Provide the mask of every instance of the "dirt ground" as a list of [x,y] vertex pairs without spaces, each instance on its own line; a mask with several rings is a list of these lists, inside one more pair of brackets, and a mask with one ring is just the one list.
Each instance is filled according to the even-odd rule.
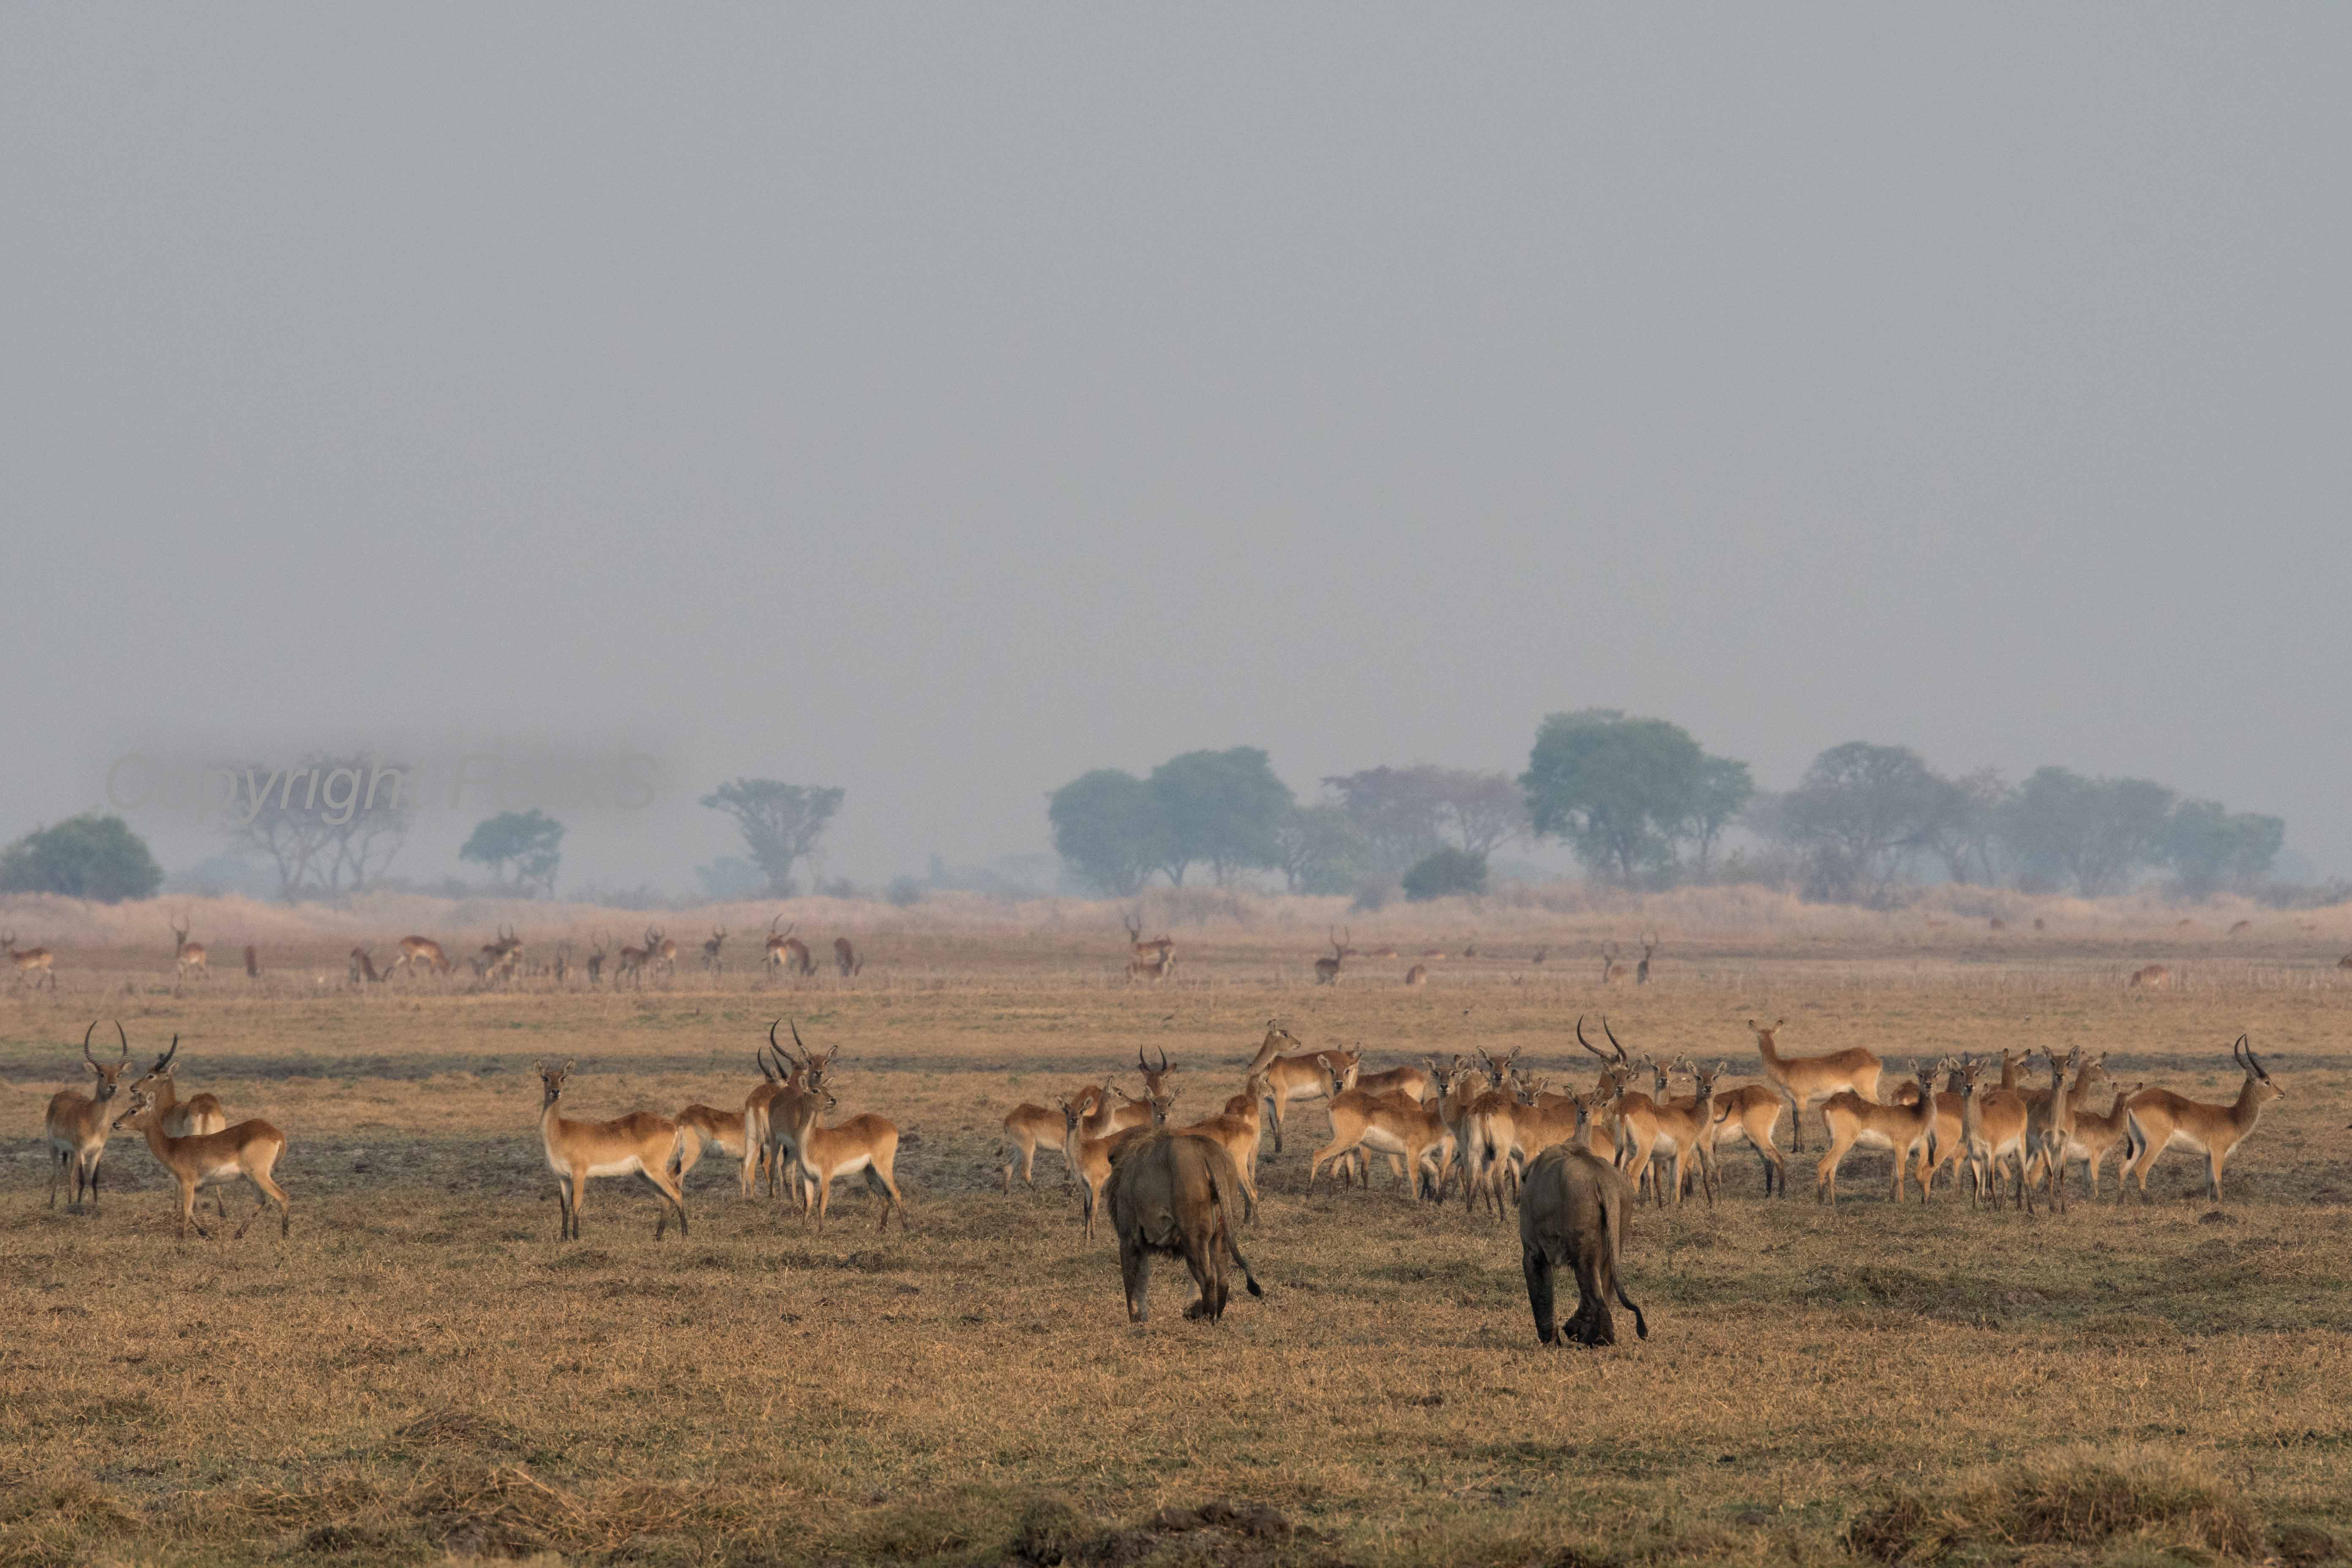
[[[880,934],[856,982],[680,972],[639,992],[538,978],[488,991],[467,977],[349,988],[337,941],[178,988],[150,950],[61,947],[59,991],[0,995],[0,1109],[14,1152],[0,1157],[0,1562],[394,1562],[486,1555],[667,1562],[1176,1563],[2317,1562],[2352,1545],[2352,1133],[2351,976],[2315,934],[2199,951],[2174,992],[2126,988],[2156,936],[1731,935],[1676,942],[1647,986],[1602,987],[1580,931],[1525,929],[1465,960],[1460,933],[1433,930],[1318,988],[1310,936],[1214,927],[1181,934],[1177,980],[1129,987],[1116,931]],[[1809,1117],[1794,1198],[1765,1200],[1753,1157],[1730,1152],[1721,1201],[1636,1216],[1624,1272],[1652,1335],[1602,1351],[1538,1349],[1528,1316],[1514,1224],[1373,1190],[1302,1192],[1328,1121],[1309,1105],[1260,1164],[1264,1205],[1242,1242],[1267,1291],[1212,1326],[1182,1320],[1190,1282],[1163,1264],[1148,1326],[1125,1321],[1113,1238],[1083,1239],[1056,1153],[1039,1155],[1037,1189],[998,1192],[1002,1115],[1164,1050],[1180,1068],[1180,1120],[1215,1112],[1272,1016],[1311,1045],[1362,1042],[1370,1068],[1473,1047],[1512,1047],[1559,1080],[1591,1081],[1573,1022],[1603,1012],[1631,1048],[1756,1067],[1747,1017],[1787,1017],[1786,1051],[1867,1047],[1888,1063],[2022,1044],[2106,1051],[2111,1073],[2223,1101],[2238,1090],[2228,1043],[2246,1031],[2285,1091],[2235,1160],[2218,1210],[2189,1154],[2166,1157],[2149,1205],[2077,1201],[2063,1217],[1885,1202],[1885,1155],[1853,1156],[1835,1214],[1811,1199],[1820,1120]],[[565,1243],[539,1142],[536,1058],[577,1058],[569,1115],[742,1103],[769,1021],[787,1014],[814,1046],[838,1047],[839,1115],[877,1111],[899,1126],[907,1225],[877,1232],[875,1200],[844,1182],[821,1235],[785,1205],[740,1200],[723,1156],[692,1173],[692,1235],[655,1241],[653,1197],[625,1180],[592,1186],[580,1242]],[[171,1184],[135,1132],[110,1144],[100,1212],[47,1206],[46,1096],[78,1082],[83,1026],[119,1018],[146,1059],[180,1036],[180,1084],[284,1129],[293,1233],[176,1239]],[[1449,946],[1426,989],[1398,984],[1423,942]]]

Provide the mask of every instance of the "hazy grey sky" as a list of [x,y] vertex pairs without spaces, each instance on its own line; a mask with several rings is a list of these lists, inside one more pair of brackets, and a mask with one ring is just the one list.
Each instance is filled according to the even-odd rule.
[[[2288,818],[2291,848],[2352,873],[2341,690],[2347,567],[2352,11],[2342,7],[664,7],[408,6],[9,6],[0,13],[0,513],[10,665],[0,700],[9,763],[0,838],[100,802],[107,760],[127,747],[537,733],[658,750],[669,770],[655,811],[574,829],[573,870],[678,884],[732,837],[694,797],[736,772],[847,786],[828,868],[864,879],[1045,844],[1044,795],[1083,768],[1251,742],[1302,793],[1322,773],[1416,760],[1518,769],[1543,713],[1600,704],[1673,718],[1779,788],[1828,744],[1906,742],[1941,766],[2131,773]],[[395,868],[437,875],[467,822],[434,825]],[[173,866],[209,846],[151,822]]]

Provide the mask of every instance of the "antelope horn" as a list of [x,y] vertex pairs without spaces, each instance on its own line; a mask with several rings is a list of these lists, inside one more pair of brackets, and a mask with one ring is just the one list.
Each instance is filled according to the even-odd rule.
[[806,1061],[808,1055],[807,1048],[797,1032],[796,1020],[792,1020],[791,1025],[791,1031],[803,1059]]
[[159,1058],[152,1070],[159,1072],[169,1067],[175,1057],[179,1037],[175,1032],[168,1051]]
[[1584,1034],[1582,1026],[1582,1016],[1579,1016],[1576,1026],[1576,1036],[1580,1045],[1590,1052],[1605,1062],[1612,1060],[1608,1055],[1591,1045]]
[[1604,1032],[1618,1054],[1618,1059],[1622,1061],[1626,1059],[1626,1052],[1621,1043],[1617,1041],[1607,1023],[1605,1014],[1601,1017]]
[[86,1033],[82,1047],[83,1054],[94,1068],[98,1065],[89,1051],[89,1041],[95,1027],[94,1019]]
[[1160,1070],[1164,1073],[1170,1070],[1169,1059],[1163,1047],[1160,1048]]
[[129,1058],[127,1036],[117,1019],[116,1025],[121,1044],[120,1059],[127,1061]]
[[1138,1063],[1139,1070],[1147,1073],[1150,1070],[1144,1055],[1143,1047],[1138,1047]]
[[770,1066],[764,1050],[755,1051],[755,1064],[761,1071],[765,1080],[772,1083],[777,1081],[776,1075]]

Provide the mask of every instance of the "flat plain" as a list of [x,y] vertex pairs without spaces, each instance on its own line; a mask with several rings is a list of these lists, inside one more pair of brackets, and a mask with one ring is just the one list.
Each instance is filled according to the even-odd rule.
[[[1272,1563],[2319,1562],[2352,1538],[2352,1174],[2344,1163],[2352,1090],[2340,950],[2293,927],[2200,950],[2169,993],[2127,988],[2128,970],[2184,945],[2167,932],[1918,937],[1912,926],[1677,937],[1644,987],[1599,984],[1596,925],[1518,928],[1465,960],[1462,931],[1405,918],[1376,933],[1407,957],[1350,960],[1338,986],[1309,984],[1320,929],[1181,928],[1175,981],[1126,985],[1117,930],[883,932],[858,978],[771,982],[753,964],[628,989],[453,979],[348,987],[337,942],[274,952],[271,970],[173,985],[167,949],[60,948],[60,990],[0,998],[0,1105],[15,1152],[0,1170],[0,1562],[422,1562],[481,1555],[639,1562]],[[1083,1240],[1057,1153],[1039,1153],[1036,1189],[999,1193],[1003,1114],[1164,1052],[1179,1066],[1179,1121],[1213,1114],[1273,1017],[1311,1046],[1362,1043],[1368,1068],[1513,1046],[1559,1084],[1591,1083],[1574,1021],[1603,1015],[1630,1048],[1757,1068],[1746,1018],[1787,1018],[1786,1051],[1866,1046],[1888,1063],[2023,1045],[2105,1051],[2112,1076],[2227,1101],[2239,1089],[2229,1042],[2245,1031],[2285,1091],[2234,1160],[2217,1210],[2189,1154],[2164,1159],[2148,1205],[2077,1200],[2061,1216],[1975,1210],[1963,1193],[1890,1205],[1884,1154],[1853,1156],[1834,1214],[1812,1199],[1822,1123],[1809,1116],[1791,1198],[1766,1200],[1749,1152],[1727,1152],[1720,1201],[1636,1215],[1624,1273],[1652,1334],[1596,1352],[1537,1346],[1510,1221],[1406,1200],[1393,1188],[1303,1191],[1328,1119],[1310,1104],[1260,1163],[1263,1206],[1241,1240],[1267,1291],[1212,1326],[1182,1319],[1190,1281],[1163,1262],[1149,1325],[1126,1322],[1112,1237]],[[786,1204],[737,1196],[733,1161],[712,1155],[690,1177],[691,1236],[654,1240],[655,1200],[633,1181],[593,1184],[579,1242],[564,1243],[537,1131],[537,1058],[576,1058],[570,1116],[741,1103],[770,1021],[785,1016],[838,1059],[839,1116],[874,1110],[898,1124],[908,1223],[877,1232],[875,1201],[844,1181],[822,1234]],[[176,1239],[171,1184],[135,1132],[110,1144],[99,1213],[48,1206],[43,1101],[79,1073],[83,1026],[120,1019],[143,1065],[178,1034],[181,1085],[283,1128],[293,1233]],[[1398,983],[1414,952],[1444,943],[1426,988]]]

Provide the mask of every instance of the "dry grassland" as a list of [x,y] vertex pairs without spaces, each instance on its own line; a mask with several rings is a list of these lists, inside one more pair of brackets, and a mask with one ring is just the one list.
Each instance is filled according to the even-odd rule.
[[[1920,943],[1912,929],[1681,938],[1647,989],[1601,992],[1580,931],[1514,930],[1500,958],[1448,961],[1422,992],[1395,984],[1417,947],[1462,934],[1391,925],[1404,958],[1355,963],[1336,989],[1304,984],[1317,944],[1295,930],[1182,929],[1181,984],[1125,988],[1115,928],[923,933],[913,921],[864,938],[873,958],[856,985],[693,975],[641,993],[341,985],[342,936],[172,994],[165,952],[61,946],[62,994],[0,998],[0,1106],[16,1152],[0,1169],[0,1562],[407,1562],[479,1554],[642,1562],[1247,1563],[2319,1562],[2352,1533],[2352,1174],[2343,1165],[2352,1072],[2341,1029],[2352,985],[2319,934],[2198,954],[2177,994],[2128,993],[2121,975],[2168,949],[2154,934]],[[2228,1208],[2212,1213],[2189,1156],[2166,1159],[2152,1207],[2076,1205],[2062,1218],[1884,1203],[1885,1155],[1856,1155],[1835,1216],[1799,1196],[1767,1204],[1749,1152],[1731,1152],[1724,1202],[1637,1217],[1625,1274],[1653,1337],[1600,1352],[1537,1349],[1511,1226],[1374,1191],[1301,1194],[1323,1110],[1301,1110],[1244,1245],[1269,1292],[1210,1327],[1181,1320],[1190,1283],[1163,1263],[1149,1326],[1123,1321],[1113,1239],[1083,1242],[1053,1153],[1034,1193],[995,1191],[1002,1114],[1163,1048],[1181,1066],[1180,1116],[1213,1113],[1272,1014],[1311,1044],[1363,1041],[1372,1068],[1440,1050],[1515,1046],[1558,1079],[1591,1080],[1570,1025],[1603,1006],[1629,1047],[1755,1064],[1744,1017],[1787,1016],[1789,1050],[1867,1046],[1889,1061],[2025,1042],[2109,1051],[2111,1071],[2224,1100],[2237,1090],[2227,1042],[2248,1030],[2286,1092],[2233,1164]],[[845,1181],[822,1236],[780,1205],[739,1201],[724,1157],[694,1173],[692,1237],[655,1243],[652,1195],[618,1180],[592,1185],[581,1243],[563,1245],[537,1137],[537,1057],[578,1058],[570,1115],[740,1102],[767,1021],[789,1011],[814,1045],[840,1046],[839,1110],[895,1119],[910,1224],[877,1235],[874,1201]],[[293,1237],[175,1241],[171,1185],[135,1134],[110,1145],[100,1215],[47,1209],[42,1100],[76,1076],[82,1026],[118,1015],[147,1053],[182,1035],[181,1083],[285,1129]]]

